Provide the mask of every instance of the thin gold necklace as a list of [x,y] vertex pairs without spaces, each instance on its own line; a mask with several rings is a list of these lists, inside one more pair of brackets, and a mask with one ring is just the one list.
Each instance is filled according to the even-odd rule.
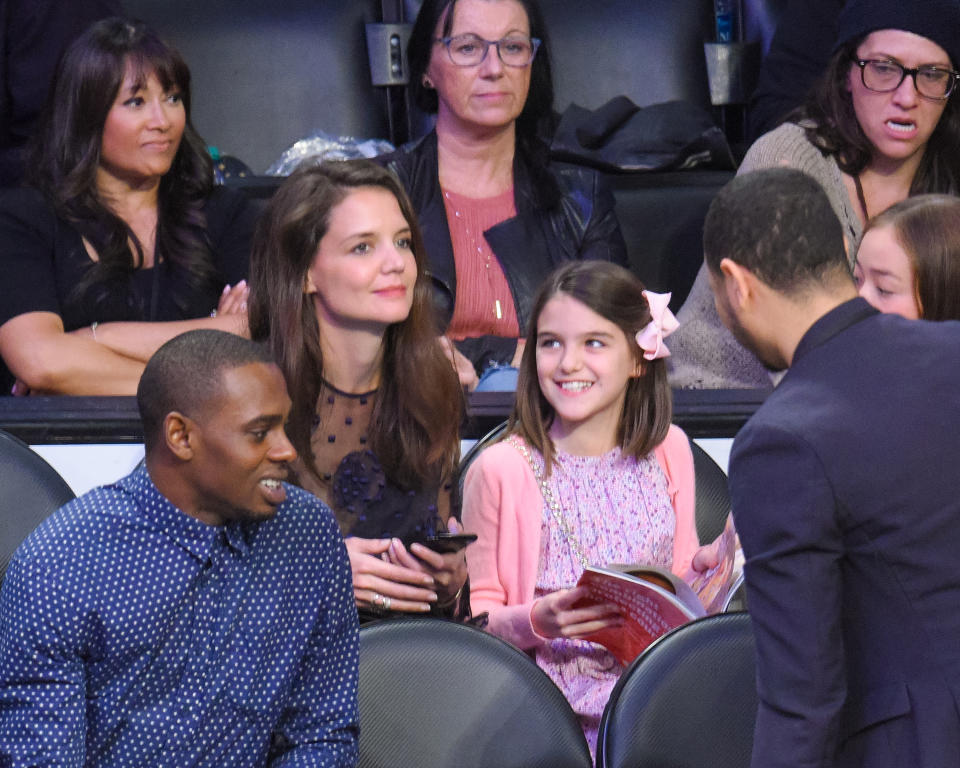
[[[481,239],[484,236],[482,232],[478,235],[473,232],[466,222],[459,207],[447,190],[443,190],[444,197],[453,211],[455,217],[464,220],[464,230],[476,249],[476,252],[482,256],[484,260],[484,274],[487,276],[488,288],[492,288],[492,278],[490,274],[491,264],[491,248],[484,249]],[[493,310],[497,320],[501,320],[503,315],[501,302],[499,298],[495,298]]]

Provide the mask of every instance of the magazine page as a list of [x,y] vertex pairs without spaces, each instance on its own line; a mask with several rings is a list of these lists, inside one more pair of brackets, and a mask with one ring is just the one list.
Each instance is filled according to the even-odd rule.
[[737,538],[733,523],[732,516],[728,516],[724,529],[719,538],[720,560],[716,566],[702,573],[696,574],[690,583],[690,587],[698,596],[705,609],[707,614],[718,613],[722,611],[732,585],[737,544]]
[[584,638],[603,645],[623,664],[628,664],[654,640],[672,629],[704,614],[703,607],[691,591],[689,599],[693,605],[686,605],[668,589],[645,579],[645,575],[652,576],[672,588],[672,573],[651,567],[634,569],[629,574],[618,570],[589,567],[584,572],[578,584],[588,586],[592,596],[583,604],[605,602],[618,606],[625,620],[622,626],[601,630]]

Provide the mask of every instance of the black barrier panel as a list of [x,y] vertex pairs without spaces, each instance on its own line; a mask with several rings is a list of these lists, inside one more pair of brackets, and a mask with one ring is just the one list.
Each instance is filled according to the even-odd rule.
[[[143,433],[134,397],[61,397],[0,397],[0,428],[31,444],[142,443]],[[691,438],[731,438],[760,405],[768,392],[759,390],[674,390],[674,422],[684,429]],[[468,399],[468,421],[461,436],[465,439],[477,439],[508,417],[513,404],[513,393],[505,392],[472,393]]]

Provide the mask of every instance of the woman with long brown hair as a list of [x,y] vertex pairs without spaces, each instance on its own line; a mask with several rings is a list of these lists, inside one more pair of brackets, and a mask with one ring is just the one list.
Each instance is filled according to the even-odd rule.
[[375,615],[391,611],[454,613],[467,575],[463,553],[437,554],[422,543],[443,530],[456,530],[452,478],[458,453],[458,428],[463,409],[461,388],[438,341],[430,281],[423,267],[424,251],[416,217],[399,181],[388,171],[367,160],[328,163],[294,173],[276,193],[258,227],[251,260],[250,329],[253,338],[267,341],[284,373],[292,399],[289,435],[299,454],[296,480],[331,506],[347,539],[358,609]]

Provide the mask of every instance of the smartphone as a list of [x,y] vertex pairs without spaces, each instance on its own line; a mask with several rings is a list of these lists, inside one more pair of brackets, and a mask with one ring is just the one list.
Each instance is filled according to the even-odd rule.
[[474,533],[460,533],[440,532],[435,535],[427,538],[419,542],[433,551],[443,554],[456,552],[474,541],[479,537]]

